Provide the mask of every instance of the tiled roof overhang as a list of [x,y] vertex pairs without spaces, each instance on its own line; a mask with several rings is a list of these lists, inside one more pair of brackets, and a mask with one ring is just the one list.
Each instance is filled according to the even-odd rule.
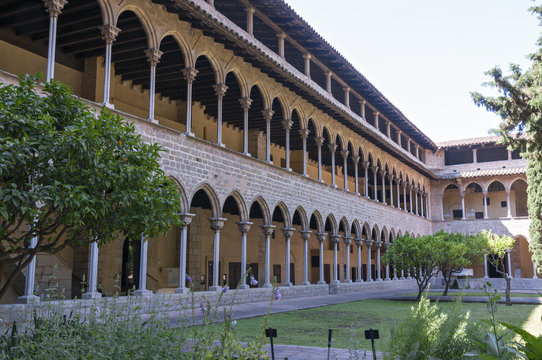
[[448,173],[440,175],[441,180],[442,179],[470,178],[479,177],[496,176],[523,174],[527,173],[526,172],[526,167],[519,167],[515,168],[489,169],[485,170],[465,171],[453,173]]

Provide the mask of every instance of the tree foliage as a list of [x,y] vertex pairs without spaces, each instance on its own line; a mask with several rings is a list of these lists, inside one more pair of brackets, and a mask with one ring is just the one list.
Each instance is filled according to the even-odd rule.
[[423,292],[427,287],[430,279],[438,268],[440,261],[439,241],[438,237],[430,235],[421,237],[413,237],[406,235],[397,237],[394,241],[388,248],[384,256],[383,261],[393,265],[400,270],[410,271],[410,276],[416,280],[419,292],[417,298],[418,302]]
[[[21,78],[18,86],[12,85],[0,87],[0,273],[9,270],[7,283],[0,288],[0,298],[7,290],[18,271],[25,267],[37,252],[55,253],[68,246],[81,246],[93,240],[103,245],[121,236],[139,238],[141,234],[151,237],[167,231],[171,226],[179,223],[180,195],[174,183],[167,179],[158,162],[162,149],[156,144],[145,144],[133,125],[107,110],[97,113],[71,94],[67,87],[55,82],[46,83],[42,92],[37,92],[39,77]],[[32,238],[37,238],[37,246],[32,249],[28,248]]]
[[[527,180],[529,184],[528,193],[528,211],[531,219],[530,232],[530,249],[539,271],[542,271],[542,201],[540,195],[542,191],[542,54],[542,36],[537,41],[538,48],[535,53],[528,55],[530,62],[529,68],[524,71],[516,64],[511,64],[508,73],[504,74],[501,68],[496,67],[485,73],[492,79],[484,84],[497,90],[498,96],[486,96],[477,92],[472,93],[472,98],[476,104],[500,116],[502,120],[498,128],[492,131],[501,136],[503,143],[508,145],[510,149],[518,149],[522,151],[522,156],[528,160]],[[542,4],[529,9],[542,21]]]

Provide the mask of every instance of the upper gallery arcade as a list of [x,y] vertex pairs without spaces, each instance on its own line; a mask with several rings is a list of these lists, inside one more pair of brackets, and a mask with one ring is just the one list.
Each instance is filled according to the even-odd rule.
[[[448,168],[441,155],[449,149],[438,146],[417,128],[361,74],[281,0],[226,1],[180,0],[26,0],[0,0],[0,82],[15,82],[13,75],[40,72],[69,85],[75,94],[97,108],[106,107],[132,121],[145,140],[160,143],[166,150],[161,160],[162,168],[178,183],[182,196],[184,226],[159,239],[149,239],[149,249],[138,249],[148,255],[149,290],[173,287],[168,269],[177,269],[177,286],[182,287],[186,271],[202,280],[202,290],[218,286],[220,278],[235,279],[248,264],[259,265],[258,279],[262,285],[278,274],[285,283],[304,284],[322,282],[394,278],[393,270],[380,262],[381,250],[398,234],[428,234],[434,230],[432,220],[448,220],[444,203],[448,201],[443,185],[458,184],[454,177],[443,177],[440,169]],[[127,273],[127,245],[120,240],[100,250],[100,258],[92,264],[87,253],[98,249],[70,249],[46,262],[59,262],[67,269],[66,282],[75,294],[76,281],[90,269],[99,269],[97,275],[104,288],[112,288],[113,275]]]

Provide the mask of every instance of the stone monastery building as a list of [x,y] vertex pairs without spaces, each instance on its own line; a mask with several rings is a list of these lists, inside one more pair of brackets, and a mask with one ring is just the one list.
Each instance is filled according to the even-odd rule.
[[[507,270],[515,279],[536,277],[528,248],[526,162],[490,137],[434,143],[320,35],[282,0],[0,0],[0,83],[17,83],[17,75],[41,73],[69,85],[75,94],[99,110],[104,105],[133,123],[146,141],[160,144],[165,150],[161,162],[164,171],[177,183],[182,195],[182,227],[172,228],[166,236],[150,239],[120,239],[103,247],[69,248],[56,255],[42,254],[16,281],[5,301],[25,301],[34,289],[38,294],[46,288],[53,264],[66,297],[81,296],[81,282],[85,276],[89,288],[84,297],[90,298],[115,293],[116,276],[123,293],[135,287],[141,293],[186,293],[186,273],[191,277],[196,291],[218,290],[225,284],[235,288],[247,267],[259,285],[250,285],[249,278],[241,288],[269,287],[275,278],[288,296],[351,291],[397,283],[410,275],[380,261],[389,244],[400,234],[425,235],[441,230],[472,233],[487,229],[514,236],[517,243],[506,258]],[[491,265],[473,264],[474,277],[498,277]]]

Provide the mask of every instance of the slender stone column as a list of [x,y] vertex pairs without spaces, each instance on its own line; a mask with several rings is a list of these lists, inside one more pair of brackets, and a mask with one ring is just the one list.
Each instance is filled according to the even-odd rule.
[[401,183],[403,186],[403,199],[404,209],[402,209],[406,212],[408,212],[407,203],[407,188],[408,184],[404,181],[401,181]]
[[342,89],[344,90],[345,105],[346,107],[350,108],[350,92],[351,88],[350,87],[346,87]]
[[355,194],[359,196],[360,195],[359,190],[359,182],[358,169],[358,165],[360,158],[360,156],[356,155],[352,155],[352,159],[354,166],[355,184]]
[[187,246],[188,239],[187,238],[188,228],[195,214],[186,213],[182,213],[179,215],[182,222],[181,227],[180,246],[180,257],[179,262],[180,266],[179,277],[179,287],[175,289],[175,293],[188,293],[189,290],[186,286],[186,279]]
[[323,182],[322,177],[322,147],[324,140],[325,139],[321,136],[316,136],[315,139],[318,149],[318,181]]
[[367,251],[367,282],[373,282],[372,276],[371,261],[371,248],[373,244],[373,241],[368,239],[365,240]]
[[[388,262],[386,262],[385,272],[385,276],[384,280],[386,281],[389,281],[390,279],[390,266]],[[387,252],[387,250],[389,244],[385,242],[384,243],[383,241],[382,246]]]
[[190,67],[186,67],[183,71],[184,77],[187,83],[186,118],[186,129],[185,134],[188,136],[194,136],[191,130],[192,128],[192,86],[198,72],[195,68]]
[[365,100],[361,100],[360,103],[360,107],[361,107],[360,111],[362,119],[365,121],[366,121],[366,102]]
[[397,133],[397,144],[400,146],[398,147],[402,147],[402,132],[400,129]]
[[409,197],[410,201],[409,203],[410,211],[408,212],[413,213],[413,199],[412,192],[414,187],[411,185],[408,186],[409,193]]
[[484,214],[484,219],[488,219],[487,198],[487,191],[483,191],[485,192],[482,192],[483,196]]
[[301,230],[300,233],[303,240],[303,280],[302,285],[310,285],[309,276],[309,260],[308,241],[312,232],[308,230]]
[[356,282],[363,282],[362,275],[362,264],[361,255],[362,245],[363,239],[359,238],[355,239],[355,240],[357,247],[357,277]]
[[245,9],[246,13],[246,18],[247,32],[251,35],[253,35],[253,16],[255,11],[254,7],[249,7]]
[[348,150],[341,150],[340,153],[343,158],[343,164],[344,184],[344,190],[347,191],[348,191],[348,182],[347,167],[347,163],[349,152]]
[[338,268],[338,257],[337,259],[338,244],[340,240],[340,235],[330,235],[330,240],[333,245],[333,280],[330,284],[335,285],[339,283]]
[[146,56],[148,61],[150,65],[150,76],[149,99],[149,111],[148,120],[152,122],[158,122],[154,119],[155,107],[155,93],[156,71],[156,67],[163,53],[159,49],[151,48],[145,51]]
[[284,33],[279,33],[278,35],[277,33],[278,41],[278,55],[283,58],[285,57],[284,50],[284,45],[286,34]]
[[344,283],[352,283],[351,279],[350,258],[350,246],[352,239],[351,237],[344,237],[343,242],[344,240],[345,246],[345,258],[346,270]]
[[243,130],[243,154],[250,157],[250,153],[248,151],[248,112],[252,102],[252,99],[251,99],[247,97],[242,97],[244,98],[239,99],[239,101],[243,110],[243,115],[244,123]]
[[381,176],[382,184],[382,203],[386,205],[387,204],[386,193],[386,188],[385,184],[386,172],[385,170],[380,170],[379,172]]
[[305,75],[309,78],[311,78],[310,63],[311,63],[310,58],[311,60],[311,54],[307,53],[303,55],[304,61],[304,71]]
[[378,187],[377,184],[377,180],[378,166],[373,166],[372,168],[373,172],[374,190],[374,200],[378,202],[379,201],[377,191]]
[[415,204],[415,214],[418,215],[419,215],[418,196],[420,190],[416,188],[412,189],[414,190]]
[[290,166],[290,131],[293,124],[293,121],[292,121],[288,119],[284,119],[281,123],[282,123],[283,128],[285,131],[285,135],[286,139],[285,140],[286,144],[285,153],[286,157],[285,161],[286,163],[286,167],[285,167],[288,171],[292,170]]
[[264,109],[263,111],[262,109],[262,114],[266,121],[266,159],[267,163],[271,163],[271,155],[270,151],[271,139],[271,120],[274,113],[271,109]]
[[365,174],[364,181],[364,196],[365,198],[369,198],[368,181],[368,171],[369,163],[368,161],[364,161],[363,160],[362,165],[364,169],[364,176]]
[[510,189],[508,189],[506,190],[507,200],[506,198],[507,204],[507,217],[510,218],[512,217],[511,209],[510,198]]
[[209,5],[214,7],[214,0],[207,0],[207,2]]
[[307,129],[300,129],[300,135],[302,139],[303,157],[303,176],[307,177],[307,139],[310,131]]
[[386,177],[388,177],[390,193],[390,204],[388,204],[392,207],[394,207],[394,202],[393,185],[393,180],[394,176],[391,174],[390,174]]
[[489,278],[488,276],[487,259],[487,254],[484,254],[484,279],[488,279]]
[[[25,286],[25,290],[24,295],[18,297],[17,303],[22,304],[36,303],[40,301],[39,296],[34,295],[35,280],[36,260],[36,255],[34,255],[32,259],[26,268]],[[37,237],[32,237],[29,245],[29,249],[33,249],[36,247],[38,239]]]
[[400,211],[401,209],[401,201],[400,184],[401,182],[399,178],[396,178],[396,183],[397,201],[397,207]]
[[374,244],[376,248],[376,265],[377,281],[382,281],[381,272],[381,261],[380,256],[381,252],[380,250],[382,246],[382,242],[380,241],[378,241]]
[[327,234],[325,233],[317,233],[317,239],[319,242],[319,280],[316,284],[326,284],[325,280],[324,279],[324,248],[323,244],[326,238]]
[[391,138],[391,123],[392,122],[388,121],[386,123],[386,136],[389,138]]
[[105,58],[104,88],[103,97],[103,101],[102,106],[109,108],[114,108],[113,104],[110,103],[111,66],[112,46],[113,42],[115,41],[120,29],[110,24],[106,24],[99,27],[102,35],[102,39],[105,40],[106,45]]
[[533,260],[533,279],[538,279],[537,272],[536,264]]
[[461,202],[462,212],[462,220],[466,220],[465,203],[465,191],[460,191]]
[[379,113],[377,110],[374,114],[374,123],[375,128],[379,130]]
[[283,284],[283,286],[293,286],[293,285],[291,281],[290,264],[290,241],[291,237],[295,230],[295,228],[283,228],[282,230],[285,240],[285,280]]
[[508,275],[511,279],[512,277],[512,268],[511,257],[510,255],[511,251],[509,248],[506,252],[508,265]]
[[477,156],[477,149],[475,148],[472,149],[473,157],[473,163],[476,163],[474,164],[478,163]]
[[48,46],[47,69],[47,75],[46,79],[48,83],[54,77],[55,55],[56,45],[57,23],[58,17],[62,11],[67,2],[66,0],[44,0],[44,4],[49,15],[49,41]]
[[401,269],[400,276],[401,274],[400,279],[401,280],[405,280],[404,271],[404,269]]
[[261,227],[265,237],[265,263],[264,267],[265,269],[264,284],[261,286],[265,288],[270,288],[274,286],[270,282],[270,238],[275,228],[275,225],[262,225]]
[[220,248],[220,232],[224,225],[224,222],[228,219],[222,218],[209,218],[211,228],[214,232],[214,240],[213,263],[213,285],[208,289],[211,291],[220,291],[222,288],[219,282],[219,274],[220,274],[219,270]]
[[332,177],[332,182],[331,186],[334,187],[338,187],[336,186],[335,177],[335,153],[337,148],[337,144],[333,143],[329,143],[328,147],[331,153],[331,157]]
[[148,239],[141,235],[140,258],[139,279],[139,283],[138,290],[134,291],[134,295],[139,296],[147,296],[152,295],[152,290],[147,290],[146,286],[147,270],[148,248]]
[[[251,222],[237,222],[238,228],[241,233],[241,276],[245,275],[247,270],[247,264],[246,260],[247,250],[247,234],[250,228],[253,223]],[[246,281],[246,277],[241,279],[242,282],[239,286],[240,289],[248,289],[249,287]]]
[[88,287],[88,291],[82,295],[82,299],[88,299],[101,298],[102,294],[97,291],[97,278],[98,256],[99,251],[97,242],[93,241],[90,245],[90,257],[89,270]]
[[331,71],[327,71],[326,73],[325,71],[326,83],[326,91],[331,95],[332,95],[331,84],[332,73]]
[[228,88],[225,84],[220,83],[213,86],[217,100],[218,113],[217,116],[217,144],[222,147],[226,146],[222,142],[223,115],[223,98]]
[[407,275],[406,279],[408,279],[408,280],[412,279],[410,272],[410,269],[407,269]]
[[427,192],[425,195],[424,202],[425,212],[425,216],[428,220],[429,218],[429,212],[428,201]]
[[425,209],[424,205],[425,201],[425,196],[426,196],[425,192],[421,192],[421,197],[420,201],[421,209],[421,216],[425,218]]

